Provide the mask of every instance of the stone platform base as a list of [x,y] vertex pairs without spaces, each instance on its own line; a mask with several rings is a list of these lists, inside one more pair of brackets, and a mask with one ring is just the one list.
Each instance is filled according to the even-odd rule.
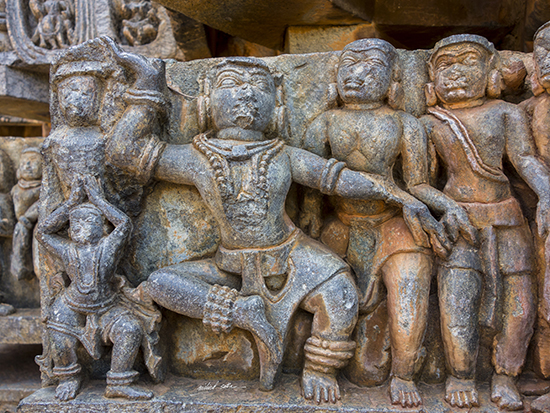
[[[303,400],[300,394],[300,385],[298,376],[284,375],[273,392],[260,392],[256,383],[241,381],[210,381],[171,377],[163,384],[149,386],[155,393],[156,397],[149,401],[128,401],[121,399],[108,399],[103,396],[105,381],[95,381],[86,383],[83,392],[78,395],[76,399],[68,402],[58,402],[54,397],[54,387],[42,389],[26,398],[20,403],[18,413],[75,413],[79,412],[94,413],[139,413],[143,412],[174,413],[178,412],[247,413],[280,413],[284,412],[303,413],[324,412],[385,413],[400,412],[448,413],[452,412],[471,413],[495,413],[499,411],[489,399],[489,385],[480,386],[481,407],[468,410],[462,409],[451,409],[443,399],[444,385],[421,385],[424,401],[424,407],[415,409],[405,409],[391,405],[388,398],[387,385],[368,389],[355,386],[341,379],[342,400],[336,404],[317,404]],[[526,412],[530,412],[529,401],[526,401]]]
[[41,345],[14,345],[0,344],[0,413],[14,412],[19,401],[41,388],[39,368],[34,361],[34,357],[42,352]]
[[17,309],[15,313],[7,316],[0,316],[0,344],[42,344],[41,335],[43,328],[41,321],[39,308],[34,308],[30,309]]

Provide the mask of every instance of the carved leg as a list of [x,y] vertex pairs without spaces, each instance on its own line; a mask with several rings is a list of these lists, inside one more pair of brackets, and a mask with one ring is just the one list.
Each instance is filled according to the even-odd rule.
[[267,319],[265,313],[265,306],[262,298],[258,296],[251,296],[243,297],[235,290],[240,288],[240,278],[222,272],[214,264],[212,260],[204,260],[193,262],[184,263],[154,272],[143,285],[144,290],[151,296],[154,301],[163,307],[192,318],[203,319],[215,332],[228,331],[234,326],[250,331],[253,335],[256,341],[260,355],[261,373],[260,381],[262,390],[269,390],[273,388],[275,376],[283,354],[282,343],[277,332]]
[[445,400],[454,407],[468,407],[479,406],[478,397],[474,379],[479,344],[478,320],[482,285],[480,274],[475,270],[440,267],[438,273],[438,281],[442,335],[447,363],[452,375],[447,380]]
[[48,331],[50,336],[51,348],[51,352],[54,366],[52,370],[55,377],[59,379],[59,383],[55,394],[57,399],[64,401],[74,399],[80,390],[82,379],[80,374],[81,370],[76,352],[77,347],[79,343],[78,339],[73,336],[63,332],[65,327],[75,329],[79,328],[85,325],[85,316],[73,310],[67,306],[62,296],[59,296],[53,304],[51,313],[52,317],[48,323]]
[[390,384],[390,397],[393,404],[399,404],[403,407],[412,407],[422,405],[422,400],[420,394],[413,380],[413,374],[422,349],[423,340],[427,324],[427,317],[430,285],[432,270],[432,259],[429,255],[417,253],[401,253],[393,256],[387,261],[382,270],[384,282],[387,290],[388,310],[392,356],[392,378]]
[[111,369],[107,374],[107,385],[105,393],[105,397],[121,397],[133,400],[145,400],[153,397],[153,392],[144,390],[138,387],[130,385],[138,378],[138,373],[133,370],[133,365],[139,349],[143,336],[143,331],[140,323],[128,314],[119,318],[113,325],[109,334],[109,338],[113,344],[112,354]]
[[358,298],[357,291],[351,276],[347,271],[339,274],[323,284],[305,299],[301,307],[314,314],[312,329],[312,336],[307,341],[305,347],[306,360],[302,377],[302,386],[303,396],[307,399],[314,399],[318,404],[322,401],[334,403],[341,398],[339,387],[336,378],[338,370],[345,366],[354,353],[355,343],[349,339],[357,320],[358,308]]
[[499,405],[499,409],[514,410],[520,410],[524,408],[521,396],[516,386],[516,379],[523,367],[529,343],[533,333],[533,327],[536,313],[534,303],[533,285],[529,274],[505,276],[503,280],[503,313],[502,317],[503,325],[502,331],[497,334],[494,340],[493,362],[495,370],[492,381],[492,389],[491,400]]

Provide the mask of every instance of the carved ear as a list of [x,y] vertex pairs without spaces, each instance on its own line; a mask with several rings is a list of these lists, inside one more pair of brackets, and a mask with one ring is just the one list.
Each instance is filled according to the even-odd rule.
[[437,103],[437,96],[435,92],[435,87],[433,82],[432,82],[425,84],[424,90],[426,101],[426,105],[429,106],[435,106]]
[[21,176],[20,172],[20,168],[17,168],[16,173],[16,178],[18,182],[21,179],[20,174]]
[[210,119],[211,115],[210,110],[210,98],[206,96],[200,96],[197,100],[197,110],[198,124],[200,132],[203,133],[208,130],[208,127],[210,123]]
[[277,133],[283,140],[288,141],[288,126],[284,100],[285,96],[285,92],[283,82],[283,75],[277,75],[274,77],[277,86],[276,93],[276,106],[274,115],[275,127]]
[[435,78],[433,72],[433,66],[432,62],[427,62],[427,66],[429,78],[431,82],[434,82]]
[[486,93],[487,93],[487,97],[492,98],[496,98],[500,97],[501,93],[505,86],[502,77],[500,73],[497,69],[492,69],[489,76]]
[[338,106],[338,97],[339,97],[336,83],[329,83],[327,89],[327,95],[326,93],[327,104],[328,108],[334,108]]
[[543,86],[539,83],[538,78],[536,71],[534,71],[530,78],[531,88],[534,95],[534,96],[538,96],[542,94],[545,90]]
[[392,108],[397,109],[402,109],[404,97],[404,93],[399,81],[392,81],[388,93],[388,103]]
[[200,95],[197,100],[197,119],[200,132],[203,133],[207,131],[210,126],[211,122],[211,118],[210,91],[210,84],[207,78],[199,80],[200,90]]

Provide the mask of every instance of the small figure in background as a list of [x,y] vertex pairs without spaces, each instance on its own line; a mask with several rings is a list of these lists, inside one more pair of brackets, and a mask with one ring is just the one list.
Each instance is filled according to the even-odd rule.
[[[52,314],[46,324],[52,338],[51,353],[54,365],[53,372],[59,381],[55,397],[62,401],[73,399],[78,393],[82,383],[81,369],[76,351],[79,341],[94,359],[100,359],[102,345],[113,344],[111,368],[107,375],[106,397],[121,397],[133,400],[151,399],[154,393],[132,385],[140,373],[133,370],[134,361],[141,346],[150,375],[155,379],[159,378],[160,358],[156,353],[160,313],[151,301],[144,301],[140,288],[128,289],[126,279],[115,272],[118,261],[132,231],[130,218],[105,200],[101,185],[97,178],[77,176],[73,182],[70,198],[39,224],[36,236],[39,242],[53,255],[59,258],[64,264],[70,283],[57,297],[52,307]],[[109,235],[104,235],[104,217],[116,227]],[[69,222],[69,239],[57,234]],[[86,193],[90,202],[83,203]]]
[[[5,238],[12,238],[13,230],[15,224],[15,220],[13,210],[13,206],[9,191],[13,185],[14,179],[14,175],[11,160],[7,153],[0,149],[0,237]],[[0,302],[0,316],[5,316],[14,313],[15,309],[12,305]],[[5,271],[2,275],[6,275]]]
[[34,228],[38,219],[39,207],[39,200],[42,176],[42,157],[38,148],[31,147],[22,151],[17,173],[18,183],[12,188],[11,193],[15,214],[17,221],[13,235],[13,241],[11,261],[11,274],[19,280],[28,279],[32,278],[34,273],[33,268],[33,256],[32,245]]

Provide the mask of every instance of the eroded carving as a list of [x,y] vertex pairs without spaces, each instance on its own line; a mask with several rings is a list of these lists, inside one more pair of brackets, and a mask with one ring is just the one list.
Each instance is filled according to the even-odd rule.
[[[432,217],[425,205],[403,190],[395,193],[405,207],[378,200],[361,201],[333,198],[336,214],[321,234],[321,239],[335,250],[343,251],[355,273],[360,293],[360,313],[371,313],[384,297],[381,291],[386,288],[392,356],[390,395],[392,403],[410,407],[422,404],[421,397],[413,381],[417,365],[422,359],[422,342],[425,334],[432,269],[432,248],[444,258],[451,246],[445,233],[445,228]],[[410,192],[419,197],[432,197],[438,201],[438,211],[444,213],[446,229],[452,232],[463,231],[469,235],[474,231],[464,211],[444,195],[428,184],[426,140],[422,126],[417,119],[395,108],[402,96],[398,53],[387,41],[376,39],[364,39],[348,44],[343,50],[338,64],[337,89],[344,106],[324,113],[309,126],[305,136],[304,147],[324,156],[333,156],[355,170],[375,174],[392,185],[395,160],[402,156],[404,179]],[[313,233],[319,230],[322,194],[310,192],[306,197],[302,222],[308,222]],[[362,385],[364,372],[358,366],[348,376]],[[411,210],[418,211],[421,225],[409,219]],[[332,238],[336,226],[342,227],[343,236]]]
[[75,44],[74,39],[74,7],[71,0],[31,0],[28,4],[37,23],[31,38],[34,43],[41,48],[50,49],[60,49]]
[[32,147],[22,151],[18,168],[16,174],[18,181],[16,185],[12,188],[11,193],[17,223],[14,230],[11,260],[11,274],[19,280],[31,278],[34,274],[33,245],[33,233],[39,214],[39,199],[42,176],[42,157],[39,149]]
[[156,6],[149,0],[119,0],[113,3],[121,23],[120,33],[119,37],[123,40],[122,44],[127,44],[131,46],[139,46],[151,43],[157,38],[160,21],[157,15]]
[[548,169],[537,159],[535,145],[530,135],[525,114],[516,106],[497,99],[503,87],[498,53],[486,39],[475,35],[456,35],[444,39],[435,46],[428,63],[431,83],[425,88],[430,113],[422,119],[435,150],[446,168],[447,178],[444,193],[465,209],[478,234],[478,240],[454,233],[454,245],[450,255],[438,268],[438,281],[442,334],[451,375],[447,378],[446,399],[452,406],[471,407],[479,404],[475,381],[475,368],[479,345],[479,324],[493,330],[495,336],[492,358],[495,370],[492,379],[491,399],[501,408],[515,410],[522,408],[522,400],[515,382],[523,366],[528,345],[532,335],[535,310],[531,273],[533,269],[532,238],[518,202],[512,195],[509,181],[502,171],[502,161],[505,154],[523,178],[539,196],[537,220],[541,234],[546,234],[549,227],[548,206],[550,191]]

